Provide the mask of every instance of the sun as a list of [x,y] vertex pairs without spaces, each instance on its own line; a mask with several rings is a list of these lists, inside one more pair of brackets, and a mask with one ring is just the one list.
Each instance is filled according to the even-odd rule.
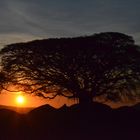
[[24,96],[20,95],[19,94],[16,98],[16,103],[19,105],[23,105],[25,103],[25,99]]

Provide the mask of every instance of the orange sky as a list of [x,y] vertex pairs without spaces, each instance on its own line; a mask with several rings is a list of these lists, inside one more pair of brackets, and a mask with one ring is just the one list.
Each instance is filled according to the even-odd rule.
[[35,107],[40,106],[44,104],[49,104],[57,108],[58,108],[64,104],[65,102],[68,105],[70,105],[74,102],[71,100],[69,100],[64,97],[59,97],[59,96],[52,100],[40,98],[41,97],[34,96],[23,94],[24,98],[25,98],[25,102],[22,104],[21,105],[17,103],[16,99],[17,97],[20,93],[19,94],[11,92],[12,93],[8,92],[2,92],[2,94],[0,96],[0,105],[12,106],[27,107]]
[[[59,96],[52,100],[42,98],[35,96],[34,96],[23,94],[24,98],[25,98],[25,102],[22,104],[18,104],[16,100],[16,99],[19,94],[23,95],[21,93],[16,94],[18,93],[8,92],[4,91],[0,96],[0,105],[12,106],[21,107],[37,107],[45,104],[49,104],[54,107],[57,108],[58,108],[64,105],[65,104],[67,104],[69,106],[75,103],[77,103],[77,101],[71,100],[66,99],[68,98],[63,97],[59,97]],[[116,103],[110,102],[107,103],[107,104],[112,107],[115,108],[119,107],[123,105],[131,105],[136,103],[128,102],[123,103],[121,102]]]

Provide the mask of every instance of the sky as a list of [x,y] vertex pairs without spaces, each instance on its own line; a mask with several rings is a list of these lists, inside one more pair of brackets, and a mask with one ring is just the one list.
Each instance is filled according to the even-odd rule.
[[[16,92],[18,93],[3,91],[1,95],[0,96],[0,108],[2,104],[3,105],[6,106],[21,107],[36,107],[46,104],[48,104],[56,108],[59,108],[65,104],[68,106],[70,106],[75,103],[79,103],[75,100],[70,100],[64,97],[57,96],[56,98],[52,100],[41,98],[37,96],[30,95],[20,92]],[[22,103],[17,102],[17,98],[20,96],[22,96],[24,100],[24,102]]]
[[78,36],[91,35],[95,33],[112,31],[115,32],[121,32],[133,36],[137,44],[140,44],[140,0],[0,0],[0,46],[16,42],[20,42],[32,40],[37,39],[59,37],[73,37]]

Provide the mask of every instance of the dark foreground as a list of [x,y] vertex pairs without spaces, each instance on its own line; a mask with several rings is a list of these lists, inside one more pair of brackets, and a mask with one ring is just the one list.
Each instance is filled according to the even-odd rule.
[[90,106],[84,107],[80,107],[79,105],[75,105],[69,108],[65,106],[57,110],[47,105],[37,108],[25,115],[19,114],[13,111],[5,109],[0,109],[0,140],[126,140],[128,139],[133,140],[140,139],[140,105],[135,106],[131,107],[125,107],[115,110],[114,110],[107,106],[97,103],[93,103],[93,105],[89,107]]

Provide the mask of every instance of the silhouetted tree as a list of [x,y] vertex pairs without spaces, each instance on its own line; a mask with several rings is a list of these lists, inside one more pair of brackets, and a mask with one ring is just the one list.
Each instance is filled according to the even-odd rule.
[[135,44],[133,38],[124,34],[120,33],[107,32],[85,37],[69,38],[54,39],[38,40],[26,43],[21,43],[13,44],[9,45],[2,49],[0,53],[2,58],[1,65],[1,74],[2,78],[1,85],[2,89],[9,90],[9,86],[14,85],[18,90],[22,90],[28,93],[52,99],[59,95],[64,96],[70,98],[78,98],[81,104],[87,104],[92,102],[94,97],[95,98],[102,95],[105,99],[110,100],[117,101],[122,99],[122,97],[133,98],[140,95],[136,91],[137,85],[139,85],[140,75],[140,64],[139,66],[140,56],[139,47]]

